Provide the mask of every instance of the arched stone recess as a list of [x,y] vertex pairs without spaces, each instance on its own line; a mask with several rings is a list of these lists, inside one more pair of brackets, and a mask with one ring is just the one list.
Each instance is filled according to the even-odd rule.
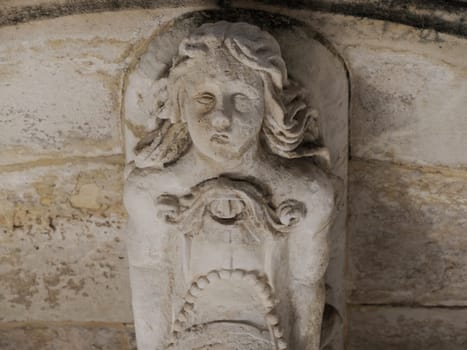
[[345,317],[344,280],[349,89],[347,70],[343,62],[327,41],[304,24],[288,17],[258,11],[240,10],[191,12],[157,29],[126,78],[123,105],[126,163],[125,204],[129,213],[128,244],[133,303],[138,349],[262,349],[329,350],[342,348],[343,321]]

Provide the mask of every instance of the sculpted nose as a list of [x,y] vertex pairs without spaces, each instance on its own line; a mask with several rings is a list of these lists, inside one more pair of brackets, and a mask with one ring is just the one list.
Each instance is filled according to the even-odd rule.
[[222,131],[226,130],[230,127],[231,123],[231,117],[221,110],[215,110],[212,116],[211,123],[214,128],[218,131]]

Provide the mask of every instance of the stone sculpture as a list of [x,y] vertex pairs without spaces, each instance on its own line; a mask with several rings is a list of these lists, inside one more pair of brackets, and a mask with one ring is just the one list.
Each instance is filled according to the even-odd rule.
[[323,278],[328,260],[327,234],[334,205],[334,193],[327,174],[313,163],[313,157],[327,160],[327,150],[322,144],[317,114],[307,103],[304,91],[289,79],[279,46],[274,37],[255,26],[244,23],[217,22],[202,25],[181,42],[178,53],[165,77],[156,82],[159,90],[154,101],[155,114],[154,127],[136,146],[136,157],[128,166],[124,201],[129,214],[128,243],[138,350],[232,349],[253,350],[274,349],[317,350],[325,295]]

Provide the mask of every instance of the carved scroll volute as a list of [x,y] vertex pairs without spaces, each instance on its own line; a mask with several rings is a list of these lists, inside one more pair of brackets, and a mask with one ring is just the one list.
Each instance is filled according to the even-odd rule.
[[[255,26],[244,23],[217,22],[203,25],[182,39],[172,65],[155,83],[158,92],[147,93],[153,100],[151,129],[139,139],[128,167],[125,200],[130,219],[129,246],[137,337],[139,350],[170,349],[317,350],[320,329],[316,321],[324,306],[322,277],[327,258],[324,235],[333,209],[332,188],[324,173],[313,164],[311,156],[329,161],[328,153],[322,143],[316,110],[310,107],[304,90],[289,77],[278,43],[271,35]],[[306,251],[302,257],[290,256]]]
[[218,178],[205,181],[195,186],[188,195],[178,197],[170,194],[162,194],[157,199],[157,203],[160,207],[157,214],[169,223],[179,224],[179,230],[194,236],[202,230],[204,216],[207,215],[216,221],[225,225],[242,224],[252,232],[264,232],[274,236],[283,236],[299,224],[306,214],[306,208],[304,203],[290,199],[280,203],[276,209],[272,204],[267,202],[268,195],[263,193],[252,184],[246,181],[230,179],[223,176]]

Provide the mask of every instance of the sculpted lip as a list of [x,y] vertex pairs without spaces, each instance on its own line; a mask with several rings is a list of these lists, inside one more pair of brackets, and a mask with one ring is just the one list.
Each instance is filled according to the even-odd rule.
[[210,141],[220,144],[228,144],[229,142],[229,136],[225,134],[215,134],[211,136]]

